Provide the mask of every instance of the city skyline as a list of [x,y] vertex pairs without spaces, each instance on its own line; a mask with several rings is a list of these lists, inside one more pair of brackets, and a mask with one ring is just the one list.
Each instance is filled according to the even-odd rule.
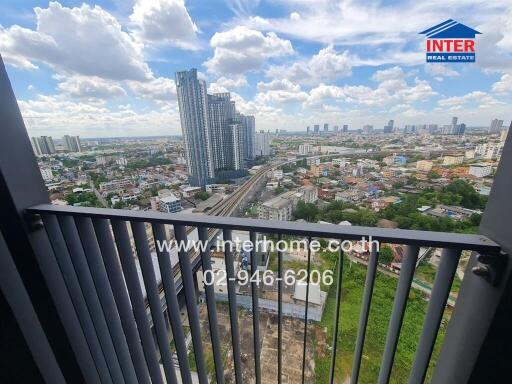
[[[261,129],[299,131],[318,122],[328,122],[330,126],[347,122],[352,128],[367,125],[379,127],[391,118],[403,125],[422,123],[441,124],[455,114],[472,126],[486,126],[492,119],[509,120],[512,85],[512,66],[509,18],[512,8],[507,1],[498,1],[472,12],[473,5],[481,4],[475,0],[453,5],[448,16],[442,5],[431,1],[418,4],[404,0],[371,6],[344,1],[317,4],[282,2],[269,6],[264,2],[201,3],[172,0],[145,1],[137,0],[135,4],[100,1],[95,5],[73,1],[64,6],[57,2],[45,4],[27,2],[4,5],[0,14],[0,52],[4,60],[29,131],[32,136],[72,134],[85,137],[174,135],[181,133],[173,73],[191,67],[198,68],[199,77],[210,83],[210,93],[230,91],[241,112],[255,116]],[[478,58],[476,64],[457,64],[445,65],[424,63],[424,39],[418,32],[446,17],[454,17],[482,32],[477,41]],[[397,7],[408,23],[397,21]],[[358,14],[362,19],[355,23],[346,22]],[[169,30],[169,24],[180,27]]]

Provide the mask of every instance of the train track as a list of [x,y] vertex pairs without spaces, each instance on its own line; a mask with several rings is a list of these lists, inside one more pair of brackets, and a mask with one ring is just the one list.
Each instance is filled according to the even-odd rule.
[[[234,192],[225,199],[220,202],[209,211],[206,215],[219,216],[231,216],[239,204],[246,195],[265,175],[268,172],[277,166],[267,165],[260,170],[244,183]],[[175,283],[178,283],[177,290],[179,292],[181,285],[181,270],[178,263],[173,268],[173,272]],[[199,265],[200,252],[196,251],[189,252],[190,262],[192,266]],[[208,241],[210,241],[217,236],[219,229],[213,228],[208,229]],[[163,296],[164,292],[162,283],[159,284],[159,294]],[[188,234],[192,233],[197,228],[189,228],[186,233]],[[148,308],[149,304],[146,299],[146,308]]]

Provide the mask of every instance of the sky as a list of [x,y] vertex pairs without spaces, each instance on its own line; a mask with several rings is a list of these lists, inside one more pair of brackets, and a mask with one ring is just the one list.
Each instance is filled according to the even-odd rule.
[[[174,78],[175,71],[196,68],[211,92],[230,91],[240,113],[256,115],[256,129],[302,131],[313,124],[348,125],[353,130],[369,123],[380,129],[392,118],[399,127],[408,124],[449,124],[453,115],[469,126],[488,126],[493,118],[503,119],[508,127],[512,117],[512,2],[508,0],[394,0],[380,1],[358,0],[231,0],[223,1],[189,0],[168,0],[54,1],[4,0],[0,5],[0,50],[30,135],[50,135],[57,137],[67,134],[94,137],[168,135],[181,134]],[[425,37],[418,32],[452,18],[481,32],[476,39],[476,63],[425,64]]]

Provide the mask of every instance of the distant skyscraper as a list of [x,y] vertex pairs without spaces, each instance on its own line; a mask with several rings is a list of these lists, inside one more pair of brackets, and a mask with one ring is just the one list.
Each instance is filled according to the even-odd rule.
[[254,116],[250,115],[243,115],[239,114],[242,125],[242,136],[243,158],[246,164],[249,161],[253,160],[255,156],[254,152],[255,140],[255,120]]
[[491,122],[490,128],[489,131],[491,133],[497,133],[501,131],[503,126],[503,120],[493,119]]
[[39,137],[31,137],[31,144],[35,154],[38,156],[45,155],[50,155],[56,153],[55,146],[53,140],[51,136],[43,136]]
[[315,135],[319,134],[319,124],[315,124],[314,127],[314,133]]
[[64,135],[62,139],[64,149],[70,152],[81,152],[81,145],[80,141],[79,136],[74,136]]
[[334,132],[338,132],[339,130],[339,126],[337,125],[336,124],[333,128]]
[[384,133],[393,133],[394,131],[394,120],[389,120],[388,124],[384,127]]
[[307,131],[306,129],[308,135],[310,132],[310,126],[307,126]]
[[329,128],[329,127],[328,123],[324,123],[324,132],[328,132]]
[[456,133],[454,134],[460,135],[464,135],[466,127],[466,124],[462,123],[458,125],[457,125],[456,129]]
[[261,133],[256,133],[255,148],[255,155],[258,156],[269,156],[270,154],[270,147],[271,137],[270,133],[262,131],[259,132]]
[[204,186],[209,183],[215,178],[214,163],[213,155],[211,150],[212,146],[209,127],[208,104],[207,90],[205,82],[197,79],[197,69],[190,69],[192,70],[176,72],[176,85],[181,125],[184,138],[185,148],[185,152],[188,168],[190,184],[196,186]]
[[364,125],[362,129],[364,134],[369,134],[373,133],[373,125]]
[[31,137],[31,145],[35,155],[37,156],[41,156],[42,154],[41,147],[40,149],[38,138],[34,137]]
[[234,122],[228,125],[228,126],[231,137],[231,141],[230,145],[232,149],[232,164],[233,170],[237,171],[244,169],[245,165],[244,150],[244,143],[243,141],[244,135],[243,131],[244,127],[242,123]]
[[343,126],[343,132],[348,132],[348,125],[346,124],[344,125]]
[[454,117],[456,116],[452,117],[451,132],[450,130],[449,134],[455,134],[457,133],[457,129],[458,117]]

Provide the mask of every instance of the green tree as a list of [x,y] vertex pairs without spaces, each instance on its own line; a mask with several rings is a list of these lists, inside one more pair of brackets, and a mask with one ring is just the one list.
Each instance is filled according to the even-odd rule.
[[194,196],[195,199],[204,201],[208,199],[210,196],[211,195],[207,192],[205,191],[199,191],[195,193]]
[[389,264],[393,261],[394,257],[394,253],[392,249],[388,246],[383,246],[380,248],[379,255],[379,259],[380,263],[385,264]]
[[306,203],[302,201],[299,201],[293,213],[293,215],[296,220],[301,219],[305,220],[309,222],[314,222],[318,213],[318,209],[315,204],[310,203]]

